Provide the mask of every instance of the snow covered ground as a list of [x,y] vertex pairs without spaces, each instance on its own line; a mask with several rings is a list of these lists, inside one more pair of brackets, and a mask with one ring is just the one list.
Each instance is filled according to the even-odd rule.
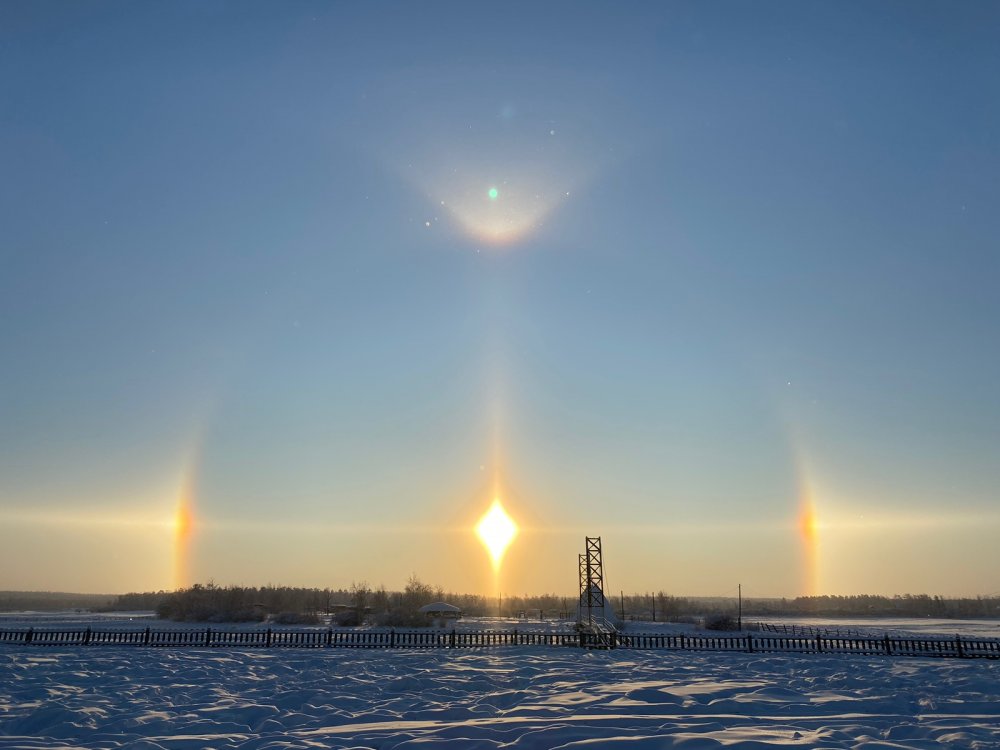
[[[0,748],[184,748],[362,748],[432,747],[475,748],[713,747],[906,748],[1000,748],[1000,662],[820,655],[614,651],[519,647],[461,651],[235,650],[112,648],[53,648],[6,646],[0,648]],[[0,615],[0,627],[70,628],[206,627],[149,620],[146,612],[111,616],[71,612],[54,615]],[[569,622],[469,618],[458,623],[457,628],[550,631],[570,628]],[[688,632],[692,626],[629,622],[629,631]],[[932,633],[938,622],[894,621],[899,631]],[[974,630],[955,621],[944,621],[942,634]],[[888,623],[867,621],[875,630]]]
[[46,649],[17,646],[0,648],[0,748],[134,748],[138,750],[212,748],[536,748],[793,747],[824,748],[1000,748],[1000,662],[852,657],[583,650],[521,647],[490,650],[380,651],[313,650],[241,651],[110,648]]

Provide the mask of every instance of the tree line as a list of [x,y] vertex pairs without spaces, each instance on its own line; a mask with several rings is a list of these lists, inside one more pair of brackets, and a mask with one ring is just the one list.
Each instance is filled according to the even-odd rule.
[[541,614],[548,617],[557,617],[574,611],[575,599],[554,595],[502,597],[496,600],[478,594],[458,594],[424,582],[412,574],[402,591],[389,591],[385,586],[371,587],[365,582],[356,582],[346,589],[301,588],[280,586],[219,586],[211,582],[173,591],[136,592],[119,595],[104,610],[131,611],[155,611],[159,617],[179,621],[216,622],[260,622],[265,620],[305,623],[316,620],[319,615],[331,615],[338,624],[351,625],[367,622],[383,625],[400,626],[425,624],[426,618],[419,612],[420,607],[435,601],[443,601],[458,607],[466,616]]
[[55,592],[37,592],[3,591],[0,594],[0,612],[41,611],[55,611],[71,609],[81,609],[94,610],[113,605],[116,596],[105,594],[86,594]]
[[[382,586],[373,588],[363,581],[341,589],[323,588],[218,586],[211,582],[171,592],[164,591],[122,594],[101,609],[155,611],[160,617],[177,620],[204,621],[260,621],[279,618],[304,622],[319,615],[332,615],[339,624],[349,625],[364,622],[389,625],[415,625],[425,622],[418,608],[433,601],[444,601],[460,608],[468,616],[524,617],[528,619],[576,616],[577,597],[553,594],[488,597],[476,594],[459,594],[425,583],[413,574],[402,591],[391,591]],[[905,594],[888,597],[880,595],[811,596],[791,598],[745,598],[742,603],[743,617],[793,616],[858,617],[1000,618],[1000,597],[949,598],[938,596]],[[656,593],[607,595],[615,611],[629,619],[665,621],[735,613],[739,604],[736,597],[679,597],[661,591]]]
[[[887,617],[925,617],[979,619],[1000,618],[1000,596],[953,598],[923,594],[891,595],[806,596],[793,598],[743,598],[742,603],[742,616]],[[659,592],[655,594],[634,594],[612,598],[616,611],[621,611],[623,601],[625,616],[637,619],[668,619],[687,616],[700,616],[735,613],[739,607],[738,597],[678,597]]]

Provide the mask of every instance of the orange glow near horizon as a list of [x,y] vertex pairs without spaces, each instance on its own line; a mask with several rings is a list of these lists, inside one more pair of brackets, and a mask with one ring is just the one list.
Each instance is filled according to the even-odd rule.
[[518,527],[506,512],[497,497],[476,526],[476,533],[490,554],[495,573],[499,571],[505,552],[518,533]]
[[185,482],[179,497],[173,521],[174,548],[173,561],[173,588],[178,589],[183,588],[191,584],[190,571],[190,563],[191,541],[195,528],[195,523],[193,507],[193,478],[188,478]]
[[798,522],[800,535],[804,551],[805,573],[805,594],[811,596],[819,595],[819,521],[815,506],[809,492],[805,492],[801,504]]

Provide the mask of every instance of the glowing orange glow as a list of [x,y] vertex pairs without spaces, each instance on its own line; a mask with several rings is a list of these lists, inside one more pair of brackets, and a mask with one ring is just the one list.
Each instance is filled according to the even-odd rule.
[[799,519],[800,531],[804,541],[808,544],[815,544],[818,537],[818,520],[814,506],[807,502],[803,507]]
[[179,496],[173,522],[174,547],[173,572],[173,584],[175,589],[184,588],[192,583],[190,576],[190,555],[191,541],[195,528],[195,522],[193,508],[193,478],[188,477]]
[[480,521],[476,527],[476,532],[480,539],[491,555],[494,570],[498,572],[503,558],[508,547],[518,533],[518,527],[505,511],[499,500],[495,499],[490,508]]
[[177,508],[174,521],[174,528],[175,534],[178,540],[186,541],[189,537],[193,529],[193,522],[192,511],[188,504],[182,502]]
[[799,517],[799,530],[804,552],[805,572],[805,591],[807,595],[819,595],[819,534],[820,526],[815,506],[808,492],[805,492],[802,502]]

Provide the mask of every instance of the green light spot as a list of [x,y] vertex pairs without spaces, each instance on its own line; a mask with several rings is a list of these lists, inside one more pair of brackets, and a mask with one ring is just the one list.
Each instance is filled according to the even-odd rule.
[[492,200],[496,200],[498,196],[498,190],[494,187],[489,189],[488,194],[489,198]]

